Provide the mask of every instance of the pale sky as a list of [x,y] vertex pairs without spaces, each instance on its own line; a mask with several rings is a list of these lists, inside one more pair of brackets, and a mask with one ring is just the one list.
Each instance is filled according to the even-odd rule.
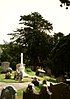
[[31,13],[32,12],[37,12],[41,14],[44,18],[45,19],[52,23],[53,23],[53,32],[57,33],[60,32],[64,33],[66,35],[70,33],[70,7],[67,11],[65,8],[66,7],[62,7],[61,9],[59,0],[0,0],[0,44],[3,43],[3,39],[4,40],[8,42],[9,42],[10,38],[7,34],[13,32],[13,30],[17,30],[16,29],[19,25],[19,20],[21,15],[27,15]]

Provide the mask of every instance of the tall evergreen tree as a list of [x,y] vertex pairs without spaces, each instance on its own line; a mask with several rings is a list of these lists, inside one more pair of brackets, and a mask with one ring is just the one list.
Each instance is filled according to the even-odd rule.
[[20,24],[21,24],[24,26],[22,27],[21,28],[16,30],[15,33],[16,34],[10,34],[14,37],[11,37],[15,39],[16,38],[15,42],[16,40],[16,42],[24,47],[25,46],[27,50],[27,54],[26,52],[28,59],[29,62],[30,60],[30,64],[35,65],[42,65],[45,59],[46,61],[51,49],[50,48],[50,37],[47,33],[47,32],[51,32],[53,29],[52,24],[48,21],[43,18],[38,12],[33,12],[35,13],[32,13],[28,15],[20,16]]

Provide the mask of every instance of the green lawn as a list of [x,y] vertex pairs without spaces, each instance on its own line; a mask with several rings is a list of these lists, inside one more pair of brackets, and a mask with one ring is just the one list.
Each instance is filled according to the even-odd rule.
[[[24,70],[26,71],[25,72],[30,75],[35,76],[40,80],[41,81],[46,80],[54,82],[56,82],[55,78],[53,77],[46,76],[42,77],[37,76],[34,74],[36,73],[32,71],[32,70],[28,68]],[[1,67],[0,70],[0,82],[13,83],[19,83],[19,81],[14,80],[14,72],[16,71],[12,71],[11,78],[12,79],[5,79],[5,74],[1,74]],[[22,99],[23,93],[23,89],[19,90],[18,89],[16,99]],[[30,82],[34,79],[30,78],[23,78],[23,82],[22,83],[26,82]],[[38,92],[40,89],[39,87],[35,87],[35,88]],[[25,89],[24,88],[24,90],[25,90]]]
[[[36,72],[33,72],[30,68],[26,68],[25,71],[26,73],[32,76],[35,76],[40,80],[42,80],[40,81],[46,80],[54,82],[56,82],[55,78],[53,77],[46,76],[42,77],[36,76],[35,73]],[[14,72],[16,71],[12,71],[11,78],[12,79],[5,79],[5,74],[1,74],[1,66],[0,69],[0,82],[13,83],[18,83],[19,81],[14,80]],[[33,79],[26,77],[28,78],[23,78],[23,82],[29,82],[33,80]]]

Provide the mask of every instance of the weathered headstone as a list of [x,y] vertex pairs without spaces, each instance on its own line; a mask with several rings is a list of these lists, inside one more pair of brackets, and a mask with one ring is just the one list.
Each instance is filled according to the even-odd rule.
[[48,77],[49,76],[51,76],[51,69],[47,67],[46,69]]
[[39,86],[39,82],[37,78],[35,76],[33,80],[32,81],[32,82],[35,86]]
[[46,84],[47,86],[47,84],[46,80],[43,80],[42,84]]
[[15,88],[12,86],[8,86],[4,88],[3,88],[1,92],[1,99],[15,99],[16,97],[16,92],[17,92]]
[[25,92],[23,92],[23,99],[33,99],[33,92],[34,94],[33,90],[32,85],[29,84]]
[[14,75],[14,79],[19,81],[20,83],[23,79],[23,75],[21,71],[16,70],[15,74]]
[[7,68],[7,72],[8,72],[12,73],[12,69],[13,68],[9,67]]
[[40,95],[40,99],[51,99],[51,96],[52,94],[49,90],[47,85],[45,84],[44,84],[41,89],[39,95]]
[[39,96],[39,94],[34,92],[34,85],[33,84],[29,84],[26,90],[25,91],[24,93],[23,91],[23,99],[40,99]]
[[43,76],[45,75],[45,71],[42,69],[37,69],[36,74],[38,76],[44,77]]
[[8,71],[5,75],[5,79],[11,79],[11,73],[9,72]]
[[63,75],[60,76],[55,79],[59,82],[64,82],[65,81],[65,77],[64,79]]
[[2,62],[1,66],[2,70],[2,72],[6,72],[10,65],[10,62]]
[[70,99],[70,91],[69,86],[68,86],[64,83],[60,83],[55,85],[50,84],[49,90],[52,92],[52,99]]

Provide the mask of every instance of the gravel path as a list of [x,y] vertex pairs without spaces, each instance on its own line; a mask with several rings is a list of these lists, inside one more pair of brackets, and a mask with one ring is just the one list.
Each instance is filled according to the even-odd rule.
[[11,85],[15,87],[16,90],[18,90],[26,88],[30,82],[20,83],[8,83],[0,82],[0,94],[2,90],[2,89],[7,86]]

